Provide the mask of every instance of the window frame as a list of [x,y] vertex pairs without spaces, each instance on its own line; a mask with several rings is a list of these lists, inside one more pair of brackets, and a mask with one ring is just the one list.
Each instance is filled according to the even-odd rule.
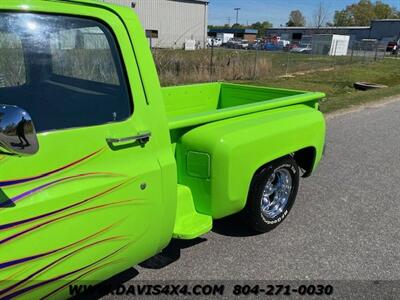
[[[81,129],[122,123],[128,121],[134,116],[135,110],[135,104],[134,97],[125,59],[117,36],[113,29],[108,23],[101,19],[90,15],[74,14],[59,12],[33,11],[0,10],[0,13],[19,15],[23,14],[28,15],[71,18],[84,20],[85,21],[92,21],[100,25],[99,27],[103,32],[109,44],[111,53],[113,57],[118,59],[119,67],[116,60],[114,62],[120,84],[123,82],[125,84],[127,100],[129,103],[129,112],[126,118],[116,121],[112,121],[99,124],[80,126],[76,126],[53,129],[46,129],[37,133],[40,134],[51,132],[56,132],[70,130]],[[25,86],[28,81],[28,75],[26,71],[26,79]],[[51,75],[56,76],[61,76],[52,72]],[[26,65],[26,58],[24,52],[24,62]],[[104,32],[102,27],[107,30],[107,33]],[[137,63],[135,57],[135,62]],[[77,79],[72,77],[70,78]]]

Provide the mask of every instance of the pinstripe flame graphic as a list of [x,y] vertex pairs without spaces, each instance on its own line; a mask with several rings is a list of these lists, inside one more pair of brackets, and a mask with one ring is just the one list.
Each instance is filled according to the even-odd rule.
[[40,215],[26,219],[17,221],[11,223],[5,224],[0,225],[0,231],[7,229],[13,228],[18,226],[42,219],[48,217],[52,216],[59,213],[64,212],[70,209],[80,206],[114,191],[128,183],[132,182],[134,180],[129,179],[129,180],[117,185],[110,188],[93,196],[92,196],[81,201],[66,207],[50,212]]
[[0,270],[21,264],[40,258],[71,248],[74,246],[78,245],[95,237],[103,233],[104,233],[112,228],[120,222],[117,223],[109,226],[89,236],[75,242],[71,243],[67,245],[47,252],[34,255],[27,257],[0,263]]
[[6,278],[2,279],[2,281],[0,281],[0,290],[4,288],[2,287],[7,284],[6,283],[12,280],[18,276],[24,273],[28,270],[28,267],[24,267],[26,268],[22,268],[16,272]]
[[118,259],[120,260],[115,260],[101,265],[91,269],[88,271],[77,277],[71,281],[70,281],[66,284],[65,284],[48,294],[42,297],[41,300],[47,299],[51,296],[56,294],[67,287],[71,285],[80,279],[84,277],[89,274],[104,268],[110,265],[113,265],[122,262],[126,261],[122,259]]
[[[74,282],[80,279],[115,263],[123,261],[117,257],[110,261],[115,256],[134,243],[131,234],[117,227],[128,219],[128,215],[108,222],[106,218],[96,229],[85,232],[85,236],[78,235],[72,240],[73,235],[62,244],[56,244],[48,249],[38,248],[35,253],[24,253],[17,257],[0,258],[0,273],[9,275],[0,277],[0,299],[14,299],[61,280],[65,280],[51,290],[46,290],[47,295],[42,298],[48,298],[62,291],[67,285],[65,281]],[[20,217],[8,222],[0,223],[0,249],[16,248],[15,240],[28,238],[28,242],[33,238],[33,234],[43,230],[42,235],[46,235],[47,229],[55,231],[67,221],[75,222],[75,218],[93,212],[100,212],[105,209],[143,204],[144,199],[137,199],[129,198],[115,199],[105,202],[105,196],[112,195],[120,189],[125,188],[137,180],[126,175],[108,172],[88,172],[57,178],[50,177],[87,161],[102,152],[103,148],[64,166],[35,176],[25,178],[0,181],[0,189],[18,185],[49,177],[47,183],[41,183],[33,188],[12,196],[9,200],[12,204],[19,203],[34,195],[42,193],[54,187],[75,181],[98,177],[110,178],[116,177],[118,182],[109,183],[108,187],[104,187],[86,198],[76,199],[63,205],[46,210],[45,206],[37,212],[24,218]],[[72,267],[73,261],[78,261],[83,257],[89,264]],[[95,260],[89,253],[98,253]],[[0,206],[0,211],[9,208]],[[47,278],[40,281],[35,281],[42,277]],[[0,162],[4,159],[1,155]]]
[[26,277],[22,280],[14,284],[9,287],[2,290],[0,290],[0,296],[1,296],[11,291],[32,279],[36,276],[48,270],[64,260],[78,253],[95,246],[100,244],[119,239],[123,238],[123,236],[115,236],[117,237],[112,237],[103,239],[84,246],[77,249],[65,255],[45,266]]
[[80,174],[63,178],[47,183],[31,190],[25,192],[10,199],[13,203],[17,203],[16,202],[26,198],[36,193],[44,191],[46,189],[61,183],[65,183],[65,182],[83,178],[101,176],[125,176],[119,174],[104,172],[94,172],[90,173]]
[[77,165],[95,156],[104,150],[104,148],[103,148],[92,153],[78,160],[66,165],[45,173],[31,177],[19,179],[15,179],[3,181],[0,181],[0,188],[29,182],[47,177],[65,170]]
[[128,204],[132,203],[135,199],[129,199],[131,200],[120,201],[107,204],[100,205],[84,209],[74,212],[68,214],[60,217],[55,218],[45,222],[41,223],[17,233],[10,236],[1,240],[0,241],[0,245],[2,245],[15,239],[22,236],[30,233],[40,228],[56,222],[70,217],[73,216],[91,211],[118,205]]
[[[44,268],[36,272],[27,278],[23,280],[4,290],[0,291],[0,299],[12,299],[17,297],[28,292],[36,289],[46,285],[60,280],[72,275],[78,274],[79,272],[84,271],[90,268],[95,266],[99,263],[108,259],[127,248],[131,243],[128,243],[123,246],[103,257],[87,265],[72,271],[38,283],[32,285],[13,292],[14,289],[27,281],[34,276],[43,271]],[[116,238],[109,238],[104,240],[96,242],[91,245],[83,247],[75,251],[64,256],[62,259],[64,259],[88,247],[93,246],[97,244],[111,240]],[[56,261],[45,267],[46,268],[50,267],[58,262],[60,259]]]

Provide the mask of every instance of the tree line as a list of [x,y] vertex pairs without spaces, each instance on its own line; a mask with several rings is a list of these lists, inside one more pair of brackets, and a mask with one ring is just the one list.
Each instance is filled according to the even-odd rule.
[[348,5],[345,9],[341,10],[335,11],[333,23],[334,26],[368,26],[372,20],[377,19],[400,19],[400,12],[395,8],[381,1],[372,2],[369,0],[360,0],[357,4]]
[[236,23],[231,26],[232,25],[226,24],[221,26],[217,26],[211,25],[210,24],[209,29],[254,29],[258,30],[258,35],[261,36],[265,36],[266,30],[269,28],[273,27],[272,23],[268,21],[265,21],[261,22],[257,22],[250,25],[246,25],[238,24]]
[[[370,25],[371,21],[377,19],[400,19],[400,12],[394,7],[379,0],[374,2],[370,0],[361,0],[358,2],[347,6],[341,10],[336,10],[333,14],[333,20],[329,21],[328,18],[330,17],[331,13],[328,6],[322,1],[319,2],[313,13],[311,23],[309,25],[317,27],[326,26],[366,26]],[[271,22],[267,21],[257,22],[247,26],[239,24],[216,26],[210,25],[208,29],[257,29],[259,32],[259,36],[264,36],[267,29],[273,26]],[[285,26],[292,27],[303,27],[307,25],[306,18],[301,10],[295,10],[290,12],[290,14]]]

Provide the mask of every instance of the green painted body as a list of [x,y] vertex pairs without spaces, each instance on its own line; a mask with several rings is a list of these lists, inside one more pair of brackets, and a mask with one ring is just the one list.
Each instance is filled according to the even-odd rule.
[[[212,220],[236,213],[244,207],[252,177],[259,168],[275,159],[306,149],[313,149],[314,157],[309,157],[311,172],[321,159],[325,135],[325,124],[323,116],[318,110],[318,101],[324,94],[218,83],[166,88],[161,88],[151,53],[144,32],[136,15],[129,9],[92,1],[1,0],[0,11],[12,11],[71,15],[101,20],[113,31],[121,52],[134,104],[134,114],[126,121],[89,127],[38,133],[40,149],[37,154],[27,157],[0,155],[0,297],[35,299],[39,297],[68,298],[68,284],[98,283],[160,252],[173,238],[192,239],[211,230]],[[114,148],[106,144],[106,139],[132,136],[144,131],[152,131],[151,141],[144,147],[125,145]]]

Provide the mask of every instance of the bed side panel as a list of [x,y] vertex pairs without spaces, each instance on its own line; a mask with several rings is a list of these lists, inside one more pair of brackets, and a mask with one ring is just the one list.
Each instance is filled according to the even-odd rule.
[[208,112],[214,112],[217,110],[220,94],[220,83],[212,83],[210,84],[202,84],[181,86],[162,88],[162,90],[166,111],[168,117],[173,117]]
[[[262,166],[278,158],[308,147],[313,147],[316,151],[316,157],[313,169],[318,163],[322,154],[325,137],[325,122],[323,116],[320,112],[305,105],[297,105],[221,121],[213,123],[196,128],[182,136],[177,146],[177,160],[179,167],[179,182],[188,186],[192,189],[193,196],[197,210],[201,213],[211,215],[217,219],[240,211],[245,205],[251,180],[255,172]],[[196,160],[192,161],[193,156]]]

